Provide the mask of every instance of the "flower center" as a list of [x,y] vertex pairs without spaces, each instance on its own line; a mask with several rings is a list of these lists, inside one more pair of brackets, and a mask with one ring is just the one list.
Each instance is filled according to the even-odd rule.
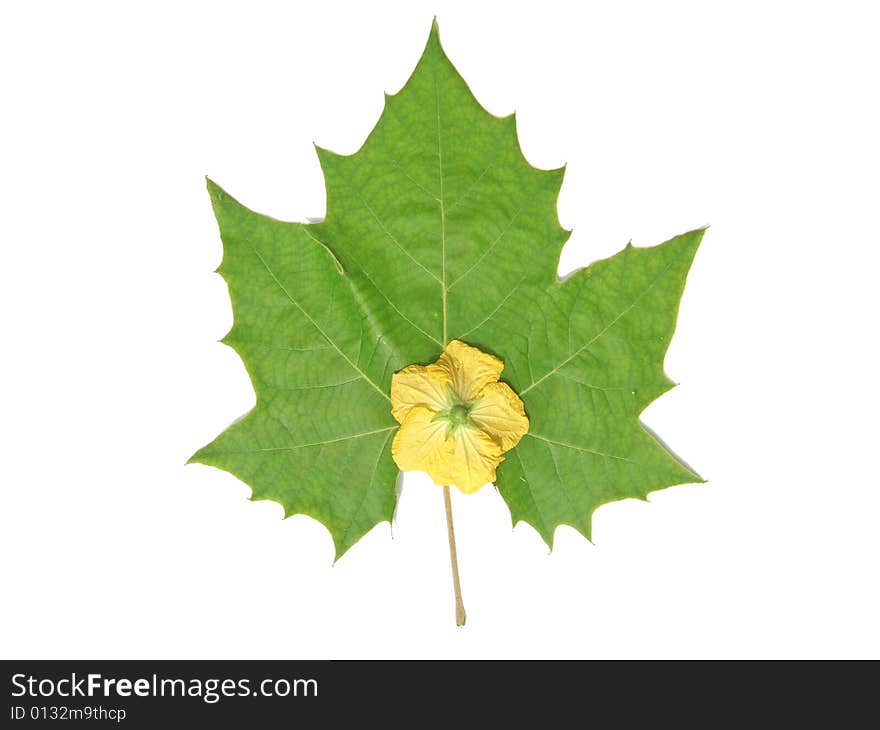
[[447,426],[447,435],[450,436],[456,431],[464,427],[472,426],[473,422],[470,416],[470,412],[473,404],[462,402],[456,399],[447,409],[439,412],[434,416],[434,420],[441,420],[446,422]]
[[448,414],[448,419],[450,423],[456,426],[462,425],[469,422],[469,407],[463,404],[457,404],[451,407]]

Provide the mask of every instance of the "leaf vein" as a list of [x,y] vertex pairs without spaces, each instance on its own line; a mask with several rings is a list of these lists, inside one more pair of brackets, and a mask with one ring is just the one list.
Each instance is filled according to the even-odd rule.
[[362,497],[357,507],[352,513],[348,522],[340,538],[340,542],[345,543],[347,536],[357,517],[363,508],[369,494],[371,488],[375,482],[376,474],[383,455],[387,447],[391,434],[389,433],[384,440],[381,449],[379,449],[377,458],[373,468],[367,488],[364,489]]
[[319,446],[324,446],[329,444],[352,440],[390,431],[395,429],[399,426],[395,425],[369,431],[343,436],[337,438],[314,442],[278,447],[271,447],[238,451],[229,451],[223,453],[244,453],[242,454],[271,452],[288,451]]
[[320,326],[317,322],[292,296],[287,289],[274,273],[258,250],[248,241],[251,248],[273,280],[286,296],[303,314],[318,331],[349,365],[354,369],[384,398],[390,402],[390,398],[373,380],[368,377],[366,373],[357,366],[329,336]]
[[629,463],[634,464],[637,463],[628,458],[595,450],[556,440],[528,431],[526,435],[538,440],[559,446],[582,452],[623,461]]
[[520,392],[521,397],[523,395],[556,373],[569,362],[591,346],[611,329],[616,323],[630,312],[639,302],[645,296],[650,292],[657,283],[669,270],[672,266],[674,262],[670,262],[652,281],[650,285],[643,291],[622,311],[616,316],[597,334],[572,354],[567,357],[555,367],[530,384]]

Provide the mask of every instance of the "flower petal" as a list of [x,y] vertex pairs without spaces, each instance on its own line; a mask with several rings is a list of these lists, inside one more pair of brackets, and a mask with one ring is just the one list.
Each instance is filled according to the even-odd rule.
[[427,407],[436,413],[449,407],[447,385],[451,382],[444,372],[434,372],[422,365],[411,365],[396,373],[392,377],[391,390],[392,414],[398,422],[403,423],[412,409],[417,406]]
[[392,443],[392,455],[399,468],[404,471],[420,470],[430,473],[435,472],[451,459],[454,449],[453,440],[447,437],[448,425],[445,421],[434,420],[434,412],[423,406],[415,406],[409,410]]
[[525,414],[522,400],[506,383],[494,382],[485,386],[472,406],[469,413],[471,420],[482,430],[500,444],[502,451],[507,451],[515,446],[528,430],[530,421]]
[[451,455],[442,464],[440,469],[427,471],[437,485],[454,485],[467,494],[473,493],[489,482],[494,481],[498,464],[503,460],[500,447],[497,442],[477,428],[462,427],[455,431],[452,438],[454,448]]
[[504,367],[503,361],[491,355],[457,340],[452,340],[446,347],[443,353],[434,364],[427,367],[429,371],[443,374],[447,377],[453,389],[462,401],[470,401],[489,383],[497,381]]

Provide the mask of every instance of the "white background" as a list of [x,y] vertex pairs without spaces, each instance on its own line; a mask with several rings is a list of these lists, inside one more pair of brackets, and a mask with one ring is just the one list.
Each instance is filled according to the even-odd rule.
[[[668,657],[880,657],[880,498],[877,459],[880,168],[877,19],[868,3],[543,2],[516,6],[508,2],[234,3],[5,3],[0,14],[0,157],[2,369],[2,501],[0,505],[0,656],[5,658]],[[436,12],[446,50],[485,107],[499,115],[516,110],[524,154],[538,167],[569,164],[559,206],[562,224],[575,229],[560,266],[563,273],[633,243],[648,246],[696,226],[711,224],[690,276],[666,370],[681,385],[649,408],[643,418],[710,481],[603,507],[595,514],[594,545],[562,527],[552,555],[526,524],[511,530],[507,508],[492,487],[455,502],[468,626],[454,628],[441,493],[423,478],[407,478],[395,526],[379,525],[333,568],[331,539],[320,525],[302,516],[283,521],[279,505],[248,502],[249,489],[225,472],[183,462],[254,402],[246,372],[233,351],[217,343],[232,322],[225,284],[213,271],[222,251],[202,177],[207,173],[248,206],[290,221],[324,214],[324,186],[311,142],[345,153],[357,149],[380,114],[384,91],[397,91],[418,59]]]

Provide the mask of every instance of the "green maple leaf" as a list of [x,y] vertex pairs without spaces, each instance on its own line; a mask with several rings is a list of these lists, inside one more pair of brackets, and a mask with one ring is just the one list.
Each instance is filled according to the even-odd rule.
[[448,341],[458,338],[504,360],[504,377],[523,400],[532,426],[498,469],[497,484],[514,520],[530,523],[551,547],[556,526],[567,523],[589,537],[591,516],[598,505],[701,479],[641,425],[638,414],[672,385],[661,365],[673,331],[685,279],[703,231],[692,231],[652,248],[628,248],[561,281],[556,274],[560,251],[569,234],[558,223],[556,204],[564,169],[538,170],[525,161],[518,144],[514,117],[495,118],[480,106],[441,48],[435,23],[416,70],[399,93],[387,97],[383,114],[361,150],[347,157],[318,148],[327,188],[327,219],[315,224],[281,222],[248,210],[215,184],[208,185],[225,250],[219,272],[228,282],[235,322],[224,341],[240,354],[256,390],[256,408],[191,457],[193,461],[225,469],[252,487],[252,498],[281,502],[286,516],[303,512],[329,528],[339,557],[377,523],[391,520],[395,508],[397,468],[390,453],[397,422],[392,418],[389,393],[392,374],[409,364],[433,362]]

